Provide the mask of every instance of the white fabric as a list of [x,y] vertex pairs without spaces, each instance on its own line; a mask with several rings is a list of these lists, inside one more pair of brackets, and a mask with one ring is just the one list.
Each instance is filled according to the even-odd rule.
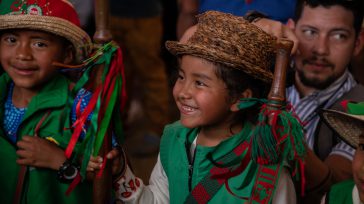
[[356,185],[355,184],[352,192],[353,202],[353,204],[363,204],[360,200],[359,193]]
[[[121,200],[126,204],[133,204],[137,203],[144,204],[146,203],[151,204],[164,204],[169,203],[169,196],[168,179],[163,168],[160,159],[159,154],[158,157],[157,162],[152,172],[148,186],[144,185],[141,179],[135,177],[128,166],[125,176],[121,177],[117,182],[118,189],[116,191],[116,199]],[[293,183],[290,176],[288,170],[284,168],[281,173],[277,186],[276,192],[273,198],[273,204],[281,204],[296,203],[296,195]],[[129,183],[131,181],[135,181],[137,178],[140,184],[140,185],[131,190]],[[127,198],[124,197],[125,192],[130,192],[131,196]]]
[[[126,204],[131,203],[135,203],[146,204],[144,203],[157,204],[157,203],[164,204],[169,203],[169,195],[168,180],[164,170],[163,169],[161,164],[159,154],[158,159],[156,164],[152,172],[149,182],[148,186],[144,185],[143,181],[139,178],[135,177],[128,166],[126,171],[125,176],[121,177],[117,182],[116,199],[121,200]],[[130,189],[130,185],[128,183],[136,179],[139,181],[140,185],[134,189]],[[133,194],[127,198],[122,195],[126,192],[129,192]]]

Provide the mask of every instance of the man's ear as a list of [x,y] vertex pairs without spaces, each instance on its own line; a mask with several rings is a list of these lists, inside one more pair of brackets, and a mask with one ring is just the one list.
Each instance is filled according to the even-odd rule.
[[73,47],[72,45],[68,45],[65,49],[63,61],[63,64],[71,64],[74,60],[74,52]]
[[239,111],[238,105],[239,105],[241,97],[242,98],[252,98],[253,94],[253,91],[249,88],[245,90],[245,91],[241,93],[240,97],[235,100],[231,106],[230,109],[232,112],[236,112]]
[[353,56],[357,56],[361,51],[363,48],[364,50],[364,27],[363,29],[362,27],[361,32],[360,31],[356,40],[355,45]]

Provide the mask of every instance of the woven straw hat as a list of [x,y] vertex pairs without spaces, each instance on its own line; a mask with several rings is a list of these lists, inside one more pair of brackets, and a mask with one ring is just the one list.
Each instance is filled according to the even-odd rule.
[[76,54],[76,61],[80,62],[86,58],[90,54],[92,47],[92,42],[87,33],[80,28],[80,24],[78,16],[72,5],[65,0],[2,0],[0,3],[0,30],[11,29],[28,29],[44,31],[63,37],[70,41],[74,46]]
[[327,123],[332,129],[339,134],[340,138],[354,148],[358,148],[359,138],[363,133],[364,127],[364,115],[361,115],[351,114],[339,111],[333,110],[323,110],[322,115],[324,119]]
[[268,83],[272,82],[273,74],[269,69],[272,65],[275,54],[276,39],[256,26],[250,23],[241,17],[215,11],[208,11],[198,16],[198,20],[197,29],[191,37],[185,42],[167,41],[166,44],[167,49],[174,55],[191,55],[222,64],[229,67],[241,70],[253,77]]

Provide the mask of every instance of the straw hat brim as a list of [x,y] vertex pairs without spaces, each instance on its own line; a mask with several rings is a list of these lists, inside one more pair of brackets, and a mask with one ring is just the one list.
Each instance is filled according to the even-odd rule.
[[65,38],[71,42],[74,46],[76,53],[76,60],[81,61],[91,53],[92,46],[92,42],[90,38],[87,33],[77,26],[70,22],[66,20],[56,17],[49,16],[29,15],[0,15],[0,30],[21,28],[22,29],[28,29],[45,31]]
[[261,68],[238,57],[234,57],[230,55],[226,54],[222,52],[218,52],[212,49],[194,44],[182,43],[175,41],[166,41],[166,47],[172,54],[176,56],[185,55],[190,55],[198,57],[214,62],[220,63],[229,67],[234,68],[241,70],[243,70],[238,67],[244,67],[243,71],[247,74],[266,83],[271,83],[273,79],[273,75],[272,73]]
[[364,128],[364,115],[354,115],[334,110],[323,110],[322,113],[321,113],[326,122],[340,137],[343,140],[347,143],[354,148],[358,147],[359,138]]

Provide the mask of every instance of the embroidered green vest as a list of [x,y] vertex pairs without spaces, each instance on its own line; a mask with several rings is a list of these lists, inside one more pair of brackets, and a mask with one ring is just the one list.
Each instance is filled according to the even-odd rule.
[[[66,148],[72,132],[64,127],[71,127],[70,109],[73,99],[69,97],[69,81],[63,75],[59,75],[44,87],[37,95],[32,98],[24,117],[18,129],[18,141],[25,135],[34,135],[34,131],[35,127],[45,113],[51,110],[50,114],[43,123],[39,131],[39,137],[51,137],[58,142],[61,148]],[[46,169],[30,167],[24,181],[24,186],[22,203],[42,204],[49,203],[57,203],[61,204],[66,203],[91,203],[92,184],[85,182],[76,187],[74,191],[68,196],[64,195],[69,185],[60,183],[57,179],[57,171]],[[12,203],[13,198],[15,191],[19,168],[19,165],[15,163],[17,158],[16,151],[17,149],[15,145],[9,142],[5,135],[1,124],[0,133],[0,161],[1,165],[0,172],[0,203]],[[4,112],[4,105],[7,95],[8,85],[11,80],[7,74],[3,74],[0,78],[0,109],[1,122],[3,122]]]
[[352,192],[355,184],[353,180],[348,180],[339,183],[332,186],[329,192],[327,193],[326,198],[326,204],[351,204],[353,203]]
[[[240,133],[225,140],[215,147],[209,147],[197,146],[194,160],[192,178],[189,178],[189,163],[187,155],[189,152],[189,144],[191,144],[197,135],[198,129],[189,129],[182,126],[178,121],[165,128],[161,141],[160,154],[161,162],[168,178],[170,201],[171,204],[184,203],[191,190],[207,175],[210,173],[210,169],[215,165],[207,157],[208,153],[212,155],[213,161],[217,161],[225,155],[232,151],[236,146],[247,140],[247,137],[252,127],[250,124],[246,124]],[[256,163],[255,165],[251,160],[244,171],[240,174],[227,180],[231,192],[223,185],[208,203],[227,203],[231,204],[238,203],[244,203],[244,200],[249,199],[252,193],[258,169]]]

